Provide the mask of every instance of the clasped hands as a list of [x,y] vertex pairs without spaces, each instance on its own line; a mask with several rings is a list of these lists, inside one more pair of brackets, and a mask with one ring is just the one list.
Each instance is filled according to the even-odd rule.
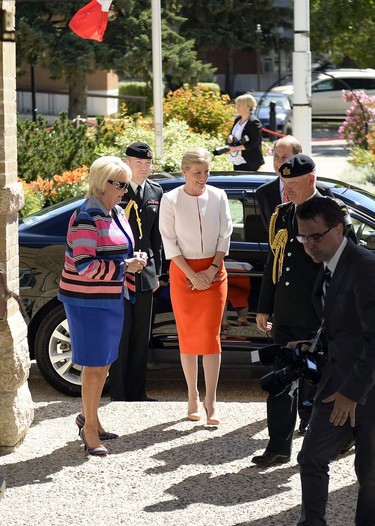
[[189,280],[190,283],[189,286],[192,290],[207,290],[211,285],[214,280],[215,282],[215,277],[217,273],[217,269],[211,265],[208,269],[201,271],[197,273],[191,278]]
[[146,252],[136,251],[138,252],[134,252],[134,254],[133,258],[130,258],[126,260],[127,266],[127,271],[131,273],[140,273],[147,264],[147,254]]

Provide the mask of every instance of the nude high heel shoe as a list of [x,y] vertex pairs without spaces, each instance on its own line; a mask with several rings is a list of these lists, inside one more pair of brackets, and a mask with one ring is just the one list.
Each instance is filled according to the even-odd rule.
[[196,405],[198,409],[197,411],[190,412],[188,406],[188,410],[187,419],[191,421],[198,421],[201,419],[201,415],[199,411],[199,398],[198,401]]
[[218,426],[220,425],[220,420],[216,418],[213,418],[208,416],[208,412],[205,400],[203,402],[203,407],[206,413],[207,419],[207,425]]
[[187,415],[187,419],[191,421],[199,421],[201,418],[201,414],[198,412],[194,412],[196,413],[188,413]]

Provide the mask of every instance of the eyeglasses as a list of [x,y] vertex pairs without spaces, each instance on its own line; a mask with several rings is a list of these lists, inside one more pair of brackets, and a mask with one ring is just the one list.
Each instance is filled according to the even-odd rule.
[[322,233],[316,233],[309,235],[306,236],[302,235],[297,235],[296,237],[299,242],[305,244],[310,241],[314,242],[319,243],[324,236],[331,230],[335,227],[332,227]]
[[129,183],[127,182],[122,182],[111,180],[106,181],[109,183],[115,188],[119,190],[128,190],[129,186]]

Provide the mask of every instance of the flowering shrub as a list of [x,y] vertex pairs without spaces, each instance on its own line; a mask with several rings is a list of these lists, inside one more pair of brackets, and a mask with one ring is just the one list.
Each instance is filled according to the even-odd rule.
[[60,202],[68,198],[77,196],[84,195],[87,189],[88,167],[84,166],[72,171],[65,172],[61,175],[56,175],[51,179],[44,179],[37,177],[36,181],[27,182],[22,180],[25,198],[25,204],[19,214],[23,217],[51,204]]
[[20,179],[18,180],[22,183],[24,195],[24,205],[19,212],[20,217],[25,217],[38,211],[44,207],[45,203],[45,197],[41,191],[31,186],[32,185],[24,180]]
[[348,142],[351,147],[367,148],[366,136],[367,130],[367,123],[375,122],[375,97],[367,95],[364,91],[359,91],[351,92],[343,90],[342,95],[345,101],[352,104],[351,108],[346,111],[346,117],[342,125],[338,131]]
[[179,119],[185,121],[191,129],[196,132],[210,134],[216,136],[220,134],[228,134],[236,112],[234,108],[230,103],[230,97],[213,91],[203,86],[196,86],[192,88],[180,88],[173,92],[169,92],[163,102],[165,123],[172,119]]

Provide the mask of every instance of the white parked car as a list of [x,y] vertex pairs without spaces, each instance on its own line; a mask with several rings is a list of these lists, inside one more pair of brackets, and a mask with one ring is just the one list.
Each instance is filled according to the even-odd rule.
[[[337,119],[345,119],[346,110],[350,107],[349,103],[345,102],[342,96],[342,90],[364,91],[369,95],[375,95],[375,69],[346,69],[328,70],[324,73],[320,73],[313,78],[311,86],[312,96],[312,117],[326,119],[332,118]],[[293,97],[293,83],[273,88],[271,92],[283,93]]]

